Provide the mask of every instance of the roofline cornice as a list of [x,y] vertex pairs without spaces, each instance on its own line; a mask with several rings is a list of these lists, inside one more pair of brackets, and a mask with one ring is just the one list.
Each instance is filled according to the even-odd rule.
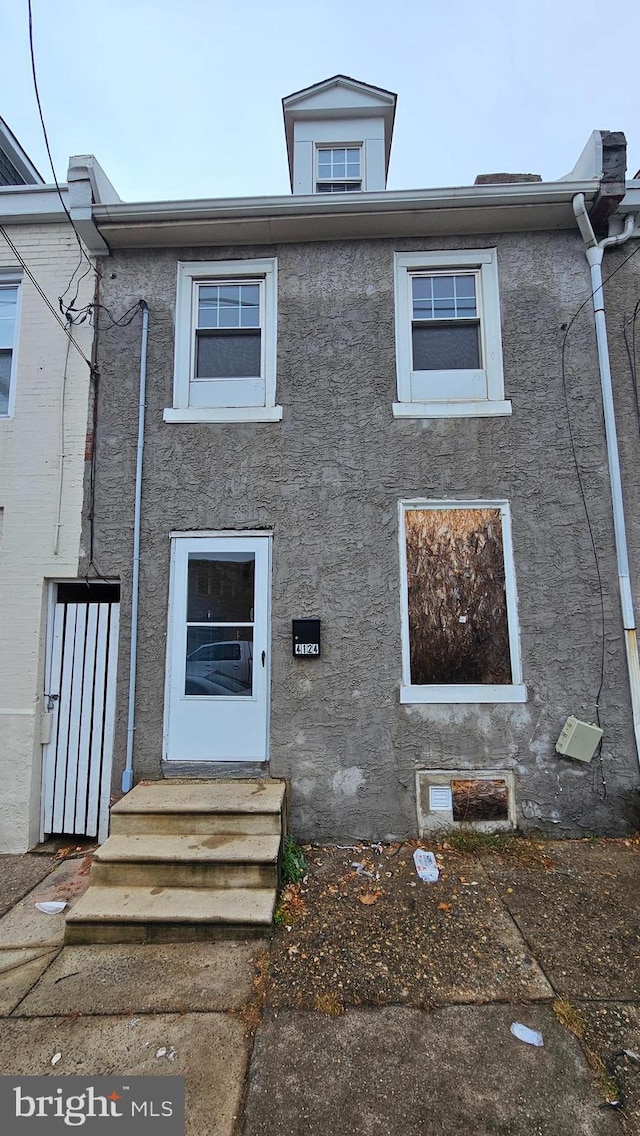
[[94,217],[98,225],[106,222],[116,225],[120,223],[207,219],[215,217],[237,219],[244,217],[289,216],[297,215],[316,216],[339,215],[346,218],[363,214],[421,209],[488,206],[508,204],[567,203],[580,191],[588,199],[597,193],[599,181],[582,182],[522,183],[405,191],[387,191],[336,196],[314,194],[251,198],[232,198],[107,204],[94,206]]

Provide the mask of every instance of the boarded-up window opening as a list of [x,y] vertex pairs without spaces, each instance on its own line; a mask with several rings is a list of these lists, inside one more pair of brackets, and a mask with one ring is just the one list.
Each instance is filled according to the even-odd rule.
[[419,509],[408,509],[405,515],[411,684],[416,685],[439,684],[510,684],[512,680],[508,627],[501,511],[495,508],[447,508]]

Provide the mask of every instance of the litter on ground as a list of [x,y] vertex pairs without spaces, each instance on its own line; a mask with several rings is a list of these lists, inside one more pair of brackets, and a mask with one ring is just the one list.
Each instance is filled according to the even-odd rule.
[[531,1029],[525,1025],[519,1022],[513,1022],[510,1028],[510,1032],[518,1039],[533,1046],[542,1047],[544,1043],[542,1034],[537,1031]]
[[35,907],[42,912],[48,914],[58,914],[64,910],[67,905],[66,901],[43,901],[35,903]]
[[434,854],[423,849],[416,849],[413,855],[415,865],[417,873],[420,879],[427,882],[436,882],[439,878],[439,871]]

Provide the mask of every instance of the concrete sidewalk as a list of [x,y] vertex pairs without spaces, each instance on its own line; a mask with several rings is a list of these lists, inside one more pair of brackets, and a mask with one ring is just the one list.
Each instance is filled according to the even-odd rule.
[[[640,1052],[640,931],[636,898],[640,864],[640,845],[633,841],[584,841],[540,845],[524,856],[525,843],[474,852],[440,851],[441,880],[433,886],[416,881],[411,849],[311,850],[308,882],[297,891],[295,917],[285,916],[270,942],[63,947],[63,916],[40,914],[36,900],[62,897],[71,905],[87,884],[87,859],[46,864],[47,876],[26,856],[10,872],[13,905],[0,920],[0,1066],[5,1073],[49,1073],[57,1053],[56,1073],[181,1074],[186,1078],[188,1136],[353,1136],[360,1133],[395,1136],[636,1136],[640,1129],[640,1064],[622,1051]],[[516,1019],[543,1033],[544,1048],[533,1048],[515,1039],[508,1028]],[[374,868],[379,880],[362,877],[351,868],[354,859]],[[606,1107],[623,1092],[623,1110]],[[375,889],[374,903],[359,899]]]

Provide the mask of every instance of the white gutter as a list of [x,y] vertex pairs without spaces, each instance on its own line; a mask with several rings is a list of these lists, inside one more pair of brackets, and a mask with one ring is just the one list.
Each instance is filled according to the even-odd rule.
[[142,325],[139,389],[138,433],[136,457],[136,470],[134,516],[134,534],[132,578],[131,630],[126,760],[121,783],[122,791],[126,794],[133,786],[133,751],[135,724],[135,701],[137,665],[138,613],[139,588],[140,540],[142,480],[145,420],[147,351],[149,310],[146,302],[142,301],[143,320]]
[[595,326],[604,414],[606,443],[613,509],[614,531],[618,574],[637,757],[640,763],[640,672],[635,617],[631,585],[619,455],[603,289],[602,262],[605,248],[624,243],[633,233],[636,217],[628,214],[622,234],[597,241],[586,209],[584,195],[580,193],[574,197],[573,207],[577,222],[585,244],[585,251],[591,274]]
[[347,195],[285,195],[265,197],[200,199],[153,202],[124,202],[93,204],[93,217],[97,225],[213,219],[236,219],[272,217],[340,215],[346,217],[360,214],[445,208],[553,204],[570,204],[577,193],[595,197],[600,186],[597,180],[570,182],[546,182],[502,183],[463,187],[371,192]]

